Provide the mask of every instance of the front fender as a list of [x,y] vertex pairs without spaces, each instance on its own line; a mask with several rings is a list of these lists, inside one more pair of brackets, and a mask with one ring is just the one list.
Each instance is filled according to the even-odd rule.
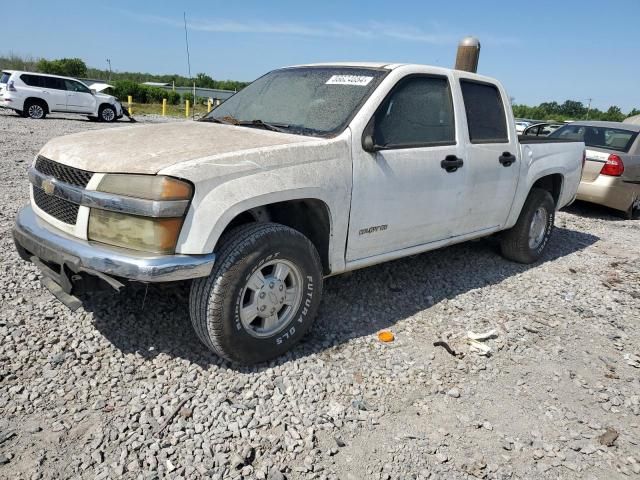
[[[344,248],[347,236],[351,186],[351,163],[347,142],[342,139],[315,145],[305,145],[277,151],[264,151],[239,155],[237,162],[230,158],[223,161],[209,160],[205,163],[170,169],[172,175],[189,180],[195,184],[195,194],[185,220],[176,249],[177,253],[190,254],[212,253],[221,235],[232,220],[241,213],[257,207],[290,200],[311,199],[320,200],[327,206],[330,220],[331,234],[329,242],[329,259],[333,270],[340,270],[344,264]],[[271,165],[266,164],[268,159],[272,160]]]

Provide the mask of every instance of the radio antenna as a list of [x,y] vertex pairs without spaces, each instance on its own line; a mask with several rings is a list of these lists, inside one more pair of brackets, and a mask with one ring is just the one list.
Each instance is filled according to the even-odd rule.
[[188,36],[186,18],[186,12],[183,12],[184,23],[185,35],[185,40],[187,57],[188,69],[188,74],[189,78],[191,78],[190,59]]
[[188,36],[186,17],[186,12],[183,11],[184,26],[185,32],[185,40],[187,56],[188,70],[188,75],[189,79],[193,82],[193,91],[192,119],[195,119],[195,113],[196,95],[195,80],[194,82],[191,75],[190,58]]

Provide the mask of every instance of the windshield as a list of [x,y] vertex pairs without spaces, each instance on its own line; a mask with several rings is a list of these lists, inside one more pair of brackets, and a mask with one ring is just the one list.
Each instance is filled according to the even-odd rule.
[[596,126],[574,125],[565,125],[552,133],[549,137],[583,141],[587,147],[601,148],[623,152],[628,152],[638,133],[631,131],[622,129]]
[[263,76],[230,98],[207,115],[203,120],[258,126],[276,126],[280,131],[309,135],[329,136],[342,131],[387,72],[381,69],[340,67],[299,67],[273,71]]

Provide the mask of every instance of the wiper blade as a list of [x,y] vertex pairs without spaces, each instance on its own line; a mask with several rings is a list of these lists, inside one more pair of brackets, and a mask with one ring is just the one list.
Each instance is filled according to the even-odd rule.
[[219,123],[229,125],[237,125],[241,123],[238,120],[231,116],[225,116],[223,117],[204,117],[199,120],[200,121],[206,122]]
[[263,128],[267,130],[279,132],[286,133],[286,129],[290,126],[285,124],[274,124],[265,122],[260,119],[253,119],[255,120],[243,121],[238,121],[237,125],[244,126]]

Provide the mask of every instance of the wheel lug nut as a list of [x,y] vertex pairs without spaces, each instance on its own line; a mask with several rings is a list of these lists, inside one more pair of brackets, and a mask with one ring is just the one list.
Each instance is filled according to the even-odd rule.
[[261,292],[259,296],[261,298],[265,298],[265,292]]
[[280,285],[279,288],[280,291],[284,290],[283,289],[283,285]]
[[260,310],[263,311],[266,309],[266,305],[265,307],[264,305],[260,307]]
[[274,283],[272,282],[270,282],[269,286],[272,290],[274,287]]

